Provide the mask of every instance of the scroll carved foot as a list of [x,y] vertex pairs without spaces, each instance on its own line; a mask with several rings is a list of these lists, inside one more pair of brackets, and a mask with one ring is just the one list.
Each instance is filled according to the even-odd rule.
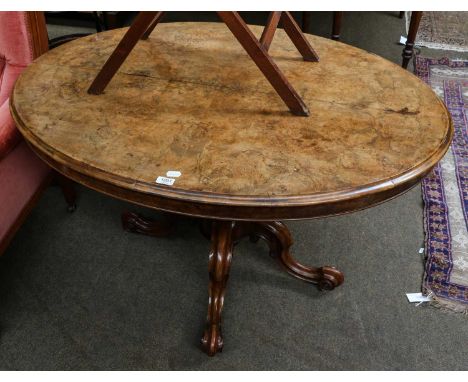
[[207,326],[202,337],[201,342],[203,348],[206,353],[210,356],[214,356],[218,352],[222,352],[223,347],[224,343],[223,342],[223,338],[221,333],[221,329],[220,325],[215,324],[211,326],[207,324]]
[[153,221],[135,213],[126,211],[127,212],[122,213],[121,217],[123,229],[126,231],[134,233],[139,233],[159,237],[167,236],[173,232],[173,223],[167,219],[160,221]]
[[227,221],[217,221],[212,222],[211,243],[211,249],[209,257],[209,297],[207,321],[207,325],[201,340],[202,345],[207,354],[211,356],[215,355],[217,352],[221,352],[223,347],[223,339],[221,331],[221,317],[224,301],[224,296],[230,269],[235,238],[235,223]]
[[320,290],[331,290],[343,283],[344,279],[344,274],[332,266],[314,267],[308,267],[297,262],[290,254],[290,248],[292,244],[292,237],[287,227],[279,221],[273,222],[264,222],[254,223],[251,229],[253,232],[249,237],[255,236],[264,240],[268,243],[270,250],[270,255],[278,259],[281,264],[289,274],[297,278],[310,283],[317,284]]

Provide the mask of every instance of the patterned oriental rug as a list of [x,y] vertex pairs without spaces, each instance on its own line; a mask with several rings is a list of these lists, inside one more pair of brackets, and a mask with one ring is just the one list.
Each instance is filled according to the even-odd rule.
[[422,182],[422,190],[424,202],[424,213],[426,265],[422,291],[433,294],[434,305],[468,314],[468,61],[451,61],[445,58],[439,60],[420,57],[415,58],[415,71],[417,76],[430,85],[440,98],[444,100],[453,120],[455,132],[453,141],[447,154],[431,173]]
[[[453,50],[463,52],[468,52],[468,12],[444,12],[440,11],[432,12],[423,12],[416,39],[416,45],[423,46],[434,49]],[[406,12],[406,31],[408,32],[410,18],[411,12]]]

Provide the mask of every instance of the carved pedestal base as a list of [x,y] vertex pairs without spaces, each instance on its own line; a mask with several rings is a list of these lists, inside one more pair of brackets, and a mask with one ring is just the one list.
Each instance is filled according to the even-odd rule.
[[235,231],[235,223],[227,221],[217,222],[212,224],[211,237],[211,250],[209,256],[209,300],[208,307],[207,324],[201,343],[208,355],[212,356],[223,349],[223,338],[221,332],[221,315],[224,302],[224,296],[230,268],[232,260],[233,249],[237,234]]
[[173,226],[172,222],[168,219],[159,221],[152,220],[144,217],[135,213],[126,211],[121,216],[122,226],[125,231],[144,234],[152,236],[161,237],[167,236],[173,232]]
[[[327,266],[317,268],[305,266],[294,260],[290,253],[292,242],[291,234],[286,226],[280,222],[243,222],[216,221],[212,222],[205,222],[202,227],[205,236],[211,236],[211,248],[209,260],[209,297],[207,323],[206,328],[201,341],[205,351],[211,356],[222,350],[223,342],[221,331],[221,316],[224,300],[224,296],[234,247],[242,238],[247,237],[253,242],[263,239],[267,242],[272,257],[276,258],[289,274],[304,281],[315,284],[322,290],[331,290],[343,283],[344,277],[342,273],[333,267]],[[208,232],[211,224],[211,234]]]
[[[204,349],[208,355],[212,356],[223,350],[223,339],[221,329],[221,318],[224,301],[224,297],[235,245],[243,238],[247,237],[254,243],[261,239],[268,244],[271,256],[277,259],[289,274],[304,281],[315,284],[322,290],[331,290],[343,283],[344,277],[340,271],[331,266],[311,267],[300,264],[291,256],[290,249],[292,242],[291,234],[286,226],[279,221],[269,222],[204,221],[202,225],[202,232],[211,242],[211,248],[209,256],[209,293],[207,323],[201,342]],[[144,233],[160,236],[172,232],[172,226],[162,222],[152,222],[132,213],[124,213],[122,217],[124,228],[132,232]]]

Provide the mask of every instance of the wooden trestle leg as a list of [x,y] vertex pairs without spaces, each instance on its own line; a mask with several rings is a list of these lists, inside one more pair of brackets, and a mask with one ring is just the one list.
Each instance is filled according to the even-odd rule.
[[303,34],[300,28],[290,13],[291,12],[282,12],[281,19],[282,26],[289,37],[302,56],[305,61],[319,62],[319,57]]
[[276,12],[270,12],[270,14],[260,39],[260,43],[266,51],[268,51],[272,41],[282,14],[284,12],[278,11],[274,11]]
[[254,35],[237,12],[220,12],[218,14],[228,27],[239,42],[285,103],[289,108],[293,114],[301,116],[309,116],[309,110],[301,98],[280,70],[271,57]]
[[[293,114],[303,116],[309,116],[309,110],[299,95],[280,70],[268,53],[268,50],[274,36],[278,23],[281,21],[286,32],[306,61],[318,61],[318,57],[289,12],[276,11],[271,14],[260,41],[255,37],[238,13],[231,11],[221,11],[217,13],[225,23],[288,107]],[[156,11],[154,12],[140,12],[124,36],[97,75],[88,89],[88,93],[98,95],[103,92],[111,80],[140,39],[146,40],[163,17],[165,12]]]
[[137,43],[144,35],[149,28],[159,12],[140,12],[118,45],[99,72],[89,88],[88,93],[97,95],[101,94],[130,53]]
[[163,17],[165,13],[166,12],[159,11],[161,12],[157,12],[157,13],[150,25],[145,32],[141,38],[143,40],[144,40],[148,39],[150,35],[161,20]]

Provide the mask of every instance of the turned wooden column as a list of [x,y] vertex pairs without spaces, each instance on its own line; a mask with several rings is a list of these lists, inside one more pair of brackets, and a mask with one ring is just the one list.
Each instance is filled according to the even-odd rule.
[[334,40],[340,40],[341,30],[342,27],[343,13],[342,11],[337,11],[333,12],[333,23],[331,39]]
[[421,18],[422,18],[423,11],[412,11],[408,34],[406,44],[402,54],[403,59],[402,63],[402,67],[406,69],[408,65],[409,61],[413,56],[414,50],[414,45]]

